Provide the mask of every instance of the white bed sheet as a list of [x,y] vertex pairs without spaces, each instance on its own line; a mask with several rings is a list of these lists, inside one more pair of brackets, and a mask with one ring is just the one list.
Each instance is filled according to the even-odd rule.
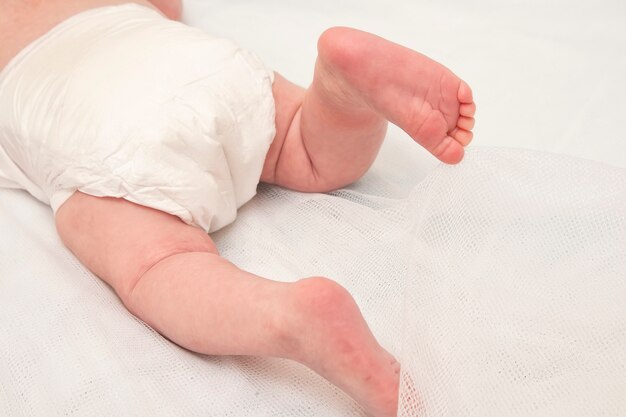
[[[255,51],[266,63],[290,79],[305,86],[311,80],[317,35],[331,25],[348,25],[371,31],[420,51],[446,64],[473,86],[478,107],[474,146],[501,146],[554,152],[626,167],[624,100],[626,96],[626,3],[619,1],[506,1],[446,2],[401,0],[391,3],[358,0],[304,2],[188,0],[185,4],[185,21],[220,35],[226,36]],[[0,346],[0,416],[67,415],[345,416],[361,416],[361,411],[352,401],[304,368],[286,361],[254,358],[210,358],[194,355],[168,342],[128,314],[108,287],[84,269],[62,245],[55,233],[51,210],[21,191],[0,189],[0,330],[4,341]],[[423,178],[439,164],[398,129],[392,127],[380,155],[370,173],[347,191],[353,204],[362,195],[364,206],[400,204]],[[395,338],[403,324],[396,319],[403,316],[392,289],[402,287],[403,271],[394,271],[383,284],[369,281],[360,288],[351,288],[382,343],[399,356],[402,341]],[[344,265],[330,267],[312,257],[308,264],[294,264],[278,250],[271,259],[243,266],[262,274],[288,280],[324,272],[339,274],[357,266],[351,257],[364,254],[353,247],[334,260],[351,259]],[[273,189],[264,187],[260,196],[244,209],[242,224],[272,207]],[[220,248],[227,253],[246,239],[237,225],[216,235]],[[331,219],[346,198],[342,193],[326,198],[323,208]],[[301,228],[274,225],[283,238],[297,241]],[[403,265],[409,254],[389,253],[387,265]],[[626,389],[614,386],[607,397],[613,402],[626,397]],[[390,314],[380,318],[367,312],[382,308],[379,303],[388,303]],[[280,209],[290,208],[289,198],[282,196]],[[274,237],[266,231],[261,237],[271,243]],[[293,202],[293,210],[305,210],[300,202]]]
[[[547,151],[601,161],[620,166],[626,166],[626,147],[622,133],[626,128],[623,100],[626,93],[626,29],[626,3],[619,0],[557,0],[553,1],[487,0],[464,2],[459,0],[427,1],[397,0],[387,2],[371,0],[268,1],[187,0],[185,19],[192,24],[233,39],[257,52],[268,65],[293,81],[306,86],[312,79],[317,37],[324,29],[335,25],[355,27],[372,32],[422,52],[448,66],[472,86],[478,107],[475,146],[507,146]],[[423,154],[417,148],[412,154]],[[395,131],[391,137],[401,137]]]

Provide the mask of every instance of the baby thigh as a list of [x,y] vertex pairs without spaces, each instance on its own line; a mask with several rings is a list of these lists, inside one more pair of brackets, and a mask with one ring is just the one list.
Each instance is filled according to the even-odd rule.
[[81,261],[87,268],[114,288],[124,302],[139,278],[155,265],[166,258],[182,252],[205,252],[217,254],[217,249],[208,235],[199,229],[185,224],[175,216],[118,198],[96,197],[76,191],[59,209],[56,216],[56,227],[63,242]]
[[172,341],[188,349],[205,354],[257,355],[284,356],[279,343],[283,333],[280,317],[287,316],[284,311],[290,304],[291,284],[272,281],[241,270],[220,256],[210,237],[201,229],[185,224],[177,217],[121,199],[95,197],[77,192],[57,210],[56,223],[61,239],[86,267],[113,287],[128,310]]

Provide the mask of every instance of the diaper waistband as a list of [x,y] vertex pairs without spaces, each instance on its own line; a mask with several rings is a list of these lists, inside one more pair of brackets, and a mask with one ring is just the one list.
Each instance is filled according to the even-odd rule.
[[[13,57],[0,72],[0,94],[3,82],[19,69],[19,67],[41,48],[49,42],[66,34],[84,26],[84,30],[89,32],[98,31],[104,34],[113,26],[120,26],[124,21],[128,22],[130,19],[135,21],[160,19],[163,20],[169,20],[153,8],[137,3],[124,3],[124,4],[100,7],[84,11],[69,17],[29,44]],[[98,19],[99,26],[93,25],[93,19]]]

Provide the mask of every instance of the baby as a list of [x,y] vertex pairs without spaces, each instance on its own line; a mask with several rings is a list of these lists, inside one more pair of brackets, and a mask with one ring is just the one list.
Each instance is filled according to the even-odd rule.
[[54,208],[57,229],[63,242],[91,271],[113,287],[128,310],[179,346],[208,355],[262,355],[298,360],[354,397],[371,416],[395,416],[398,402],[399,364],[374,338],[349,292],[326,277],[308,277],[292,283],[274,281],[243,271],[220,256],[208,233],[231,223],[237,208],[252,198],[259,180],[303,192],[324,192],[340,188],[360,178],[374,161],[390,120],[444,163],[458,163],[472,137],[475,107],[469,86],[443,66],[418,53],[368,33],[348,28],[332,28],[320,35],[313,83],[305,90],[264,67],[254,55],[229,43],[177,22],[181,14],[181,0],[3,0],[0,9],[0,185],[25,189]]

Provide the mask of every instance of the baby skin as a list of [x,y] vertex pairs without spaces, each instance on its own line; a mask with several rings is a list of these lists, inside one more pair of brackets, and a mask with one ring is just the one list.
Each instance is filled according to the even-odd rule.
[[[279,357],[301,362],[340,388],[357,401],[369,415],[379,417],[396,416],[400,365],[376,340],[349,292],[326,277],[309,277],[289,284],[247,273],[220,256],[209,235],[174,216],[120,199],[99,198],[76,192],[59,210],[55,219],[61,239],[90,270],[113,287],[127,309],[176,344],[206,355],[253,355]],[[324,192],[340,188],[360,178],[374,161],[390,122],[400,126],[412,139],[444,163],[457,164],[463,157],[464,148],[471,140],[475,108],[470,87],[447,68],[421,54],[371,34],[348,28],[332,28],[320,35],[313,84],[306,90],[276,74],[273,89],[276,106],[276,134],[265,161],[261,181],[305,192]],[[125,2],[120,0],[83,0],[11,1],[0,3],[0,34],[0,69],[22,48],[65,18],[89,8]],[[173,0],[136,1],[158,9],[172,19],[180,18],[181,2]]]

